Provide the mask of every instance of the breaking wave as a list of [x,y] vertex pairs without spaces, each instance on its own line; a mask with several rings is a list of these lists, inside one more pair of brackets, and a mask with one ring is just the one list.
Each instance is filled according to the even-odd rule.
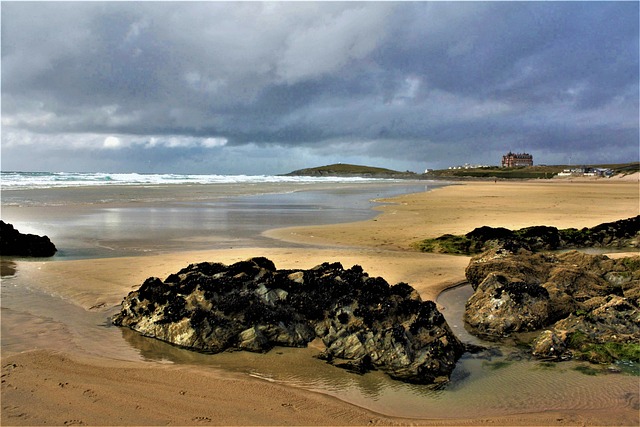
[[230,184],[237,183],[241,184],[276,183],[335,183],[389,181],[396,181],[387,179],[354,177],[317,177],[266,175],[226,175],[174,174],[115,173],[37,172],[19,172],[3,171],[0,175],[0,184],[3,190],[88,186],[119,185],[156,185],[179,184]]

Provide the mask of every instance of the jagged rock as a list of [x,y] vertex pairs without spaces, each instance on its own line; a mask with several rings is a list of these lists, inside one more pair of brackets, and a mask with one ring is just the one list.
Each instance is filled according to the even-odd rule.
[[533,226],[513,231],[502,227],[495,228],[484,226],[475,229],[464,236],[475,242],[478,247],[501,247],[506,245],[511,250],[518,248],[523,248],[530,251],[537,250],[554,250],[561,246],[561,231],[554,227],[544,226]]
[[576,248],[581,247],[640,247],[640,214],[638,216],[613,222],[601,224],[591,228],[584,228],[580,230],[572,229],[563,230],[562,238],[564,241],[564,247],[572,247]]
[[574,228],[562,229],[546,226],[532,226],[513,231],[502,227],[495,228],[487,226],[479,227],[464,235],[459,236],[448,234],[432,239],[427,239],[415,245],[422,251],[473,255],[487,250],[503,248],[514,253],[521,249],[533,252],[563,249],[571,249],[588,247],[629,248],[640,248],[640,216],[608,223],[604,223],[591,228],[584,228],[579,230]]
[[47,236],[40,236],[32,234],[25,234],[21,233],[10,224],[0,220],[0,255],[5,256],[43,257],[51,257],[56,253],[57,249]]
[[503,336],[515,331],[529,331],[538,329],[545,325],[549,317],[550,308],[549,293],[545,288],[537,284],[510,279],[503,275],[492,272],[477,288],[466,304],[464,320],[479,334],[497,336]]
[[482,244],[485,249],[507,245],[513,247],[523,248],[532,252],[565,249],[589,247],[638,247],[640,243],[640,215],[635,217],[608,223],[603,223],[591,228],[584,228],[579,230],[574,228],[562,229],[546,226],[532,226],[513,231],[502,228],[480,227],[467,234],[466,237]]
[[[591,309],[580,311],[576,314],[572,314],[552,325],[550,329],[543,331],[532,344],[532,352],[535,356],[562,359],[573,357],[590,361],[596,363],[609,363],[618,359],[629,359],[640,363],[640,312],[637,306],[631,303],[625,298],[618,296],[613,295],[605,297],[599,297],[589,300]],[[555,351],[551,352],[546,349],[545,336],[554,336]]]
[[114,324],[131,328],[145,335],[198,351],[214,353],[227,350],[267,351],[276,345],[298,347],[305,346],[316,338],[321,338],[326,348],[319,357],[335,365],[359,372],[378,369],[399,380],[418,383],[433,383],[448,378],[464,348],[451,331],[444,318],[432,301],[422,301],[414,289],[405,283],[390,286],[384,279],[369,277],[358,265],[346,270],[338,263],[325,263],[309,270],[277,270],[271,261],[265,258],[255,258],[228,266],[218,263],[203,263],[189,266],[163,280],[150,278],[123,300],[121,311],[113,319]]
[[557,360],[563,358],[567,349],[566,343],[566,333],[559,333],[555,331],[545,330],[535,338],[532,344],[532,354],[538,358],[551,359]]
[[541,254],[533,254],[527,250],[518,249],[516,254],[503,248],[495,250],[487,251],[480,255],[472,258],[469,264],[465,270],[465,276],[475,291],[482,281],[486,279],[491,273],[497,272],[513,279],[517,279],[526,283],[541,283],[547,269],[546,266],[550,261],[547,255]]
[[[612,259],[602,255],[590,255],[574,251],[561,254],[535,254],[519,248],[516,253],[510,253],[503,248],[487,252],[472,259],[466,271],[468,279],[476,290],[467,303],[465,313],[465,320],[476,334],[500,336],[515,332],[533,331],[548,328],[533,340],[532,351],[537,357],[562,359],[577,357],[593,361],[610,361],[620,357],[640,358],[640,347],[636,344],[640,339],[640,314],[638,300],[640,293],[640,257]],[[609,345],[606,351],[598,346]]]

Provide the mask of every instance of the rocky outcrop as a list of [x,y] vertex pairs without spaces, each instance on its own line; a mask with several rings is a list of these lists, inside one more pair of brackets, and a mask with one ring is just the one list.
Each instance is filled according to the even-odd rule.
[[346,270],[338,263],[326,263],[309,270],[277,270],[272,262],[265,258],[255,258],[228,266],[218,263],[203,263],[189,266],[165,279],[150,278],[123,300],[121,311],[113,319],[114,324],[131,328],[145,335],[197,351],[214,353],[228,350],[267,351],[274,346],[302,347],[319,337],[326,346],[320,357],[335,365],[360,372],[378,368],[398,380],[419,383],[443,382],[448,378],[464,348],[451,331],[444,318],[432,301],[422,301],[416,291],[407,284],[401,283],[391,286],[382,278],[369,277],[358,265]]
[[565,318],[555,323],[536,337],[532,344],[532,354],[541,358],[560,360],[573,357],[596,363],[609,363],[615,360],[628,360],[640,362],[640,313],[637,305],[631,303],[629,299],[614,295],[588,300],[586,306],[594,306],[586,311],[581,309]]
[[499,227],[497,228],[485,226],[477,228],[464,235],[444,235],[437,238],[424,240],[416,245],[421,251],[473,255],[492,249],[505,248],[512,252],[522,249],[532,252],[590,247],[622,248],[626,247],[635,248],[640,247],[640,216],[608,223],[604,223],[591,228],[584,228],[579,230],[574,228],[562,229],[546,226],[535,226],[514,230]]
[[474,293],[467,302],[465,308],[465,322],[472,326],[477,335],[494,336],[504,336],[515,331],[526,331],[538,329],[548,323],[550,308],[549,295],[545,288],[536,284],[510,278],[502,274],[492,273],[479,285]]
[[575,357],[600,362],[623,358],[640,359],[640,314],[640,257],[612,259],[602,255],[590,255],[574,251],[562,254],[535,254],[518,248],[515,254],[503,248],[474,257],[466,270],[467,278],[475,290],[465,307],[465,320],[474,332],[481,335],[500,337],[514,333],[544,330],[533,340],[532,353],[538,357],[560,359]]
[[578,229],[574,228],[562,229],[546,226],[532,226],[513,231],[507,229],[486,227],[477,228],[465,236],[470,239],[481,242],[484,248],[501,247],[506,244],[513,248],[522,248],[534,252],[550,250],[592,247],[620,248],[627,247],[640,247],[640,215],[635,217],[608,223],[603,223],[591,228]]
[[5,256],[40,257],[51,257],[56,253],[57,249],[47,236],[41,236],[30,234],[24,234],[15,229],[12,225],[0,220],[0,255]]

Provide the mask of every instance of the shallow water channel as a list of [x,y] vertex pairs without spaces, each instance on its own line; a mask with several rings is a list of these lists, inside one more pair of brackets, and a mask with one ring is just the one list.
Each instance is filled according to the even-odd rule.
[[490,351],[479,354],[465,354],[459,362],[448,385],[440,389],[394,381],[381,372],[358,375],[332,366],[314,357],[321,349],[313,345],[306,348],[276,348],[265,354],[238,352],[209,355],[181,349],[154,339],[144,337],[133,331],[112,326],[108,318],[119,309],[115,306],[107,312],[86,311],[55,295],[50,295],[29,284],[37,275],[37,265],[29,263],[18,274],[2,279],[2,349],[14,352],[41,347],[80,352],[113,359],[142,360],[151,363],[165,363],[197,365],[202,368],[249,376],[332,395],[343,400],[385,415],[422,418],[448,418],[492,416],[543,410],[584,409],[603,409],[638,403],[637,377],[621,374],[589,376],[575,370],[576,362],[547,364],[528,359],[516,350],[481,341],[467,333],[462,322],[464,303],[470,294],[470,286],[459,286],[443,293],[438,300],[451,327],[462,340],[492,347]]

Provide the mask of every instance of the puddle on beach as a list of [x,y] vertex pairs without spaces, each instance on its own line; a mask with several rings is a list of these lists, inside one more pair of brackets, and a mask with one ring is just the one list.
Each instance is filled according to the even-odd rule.
[[[439,391],[428,386],[407,384],[392,380],[380,371],[359,375],[332,366],[314,357],[320,348],[276,348],[265,354],[238,352],[209,355],[181,349],[154,339],[144,337],[133,331],[110,325],[109,318],[119,307],[88,312],[58,296],[49,294],[22,280],[19,273],[13,276],[5,276],[2,281],[2,351],[17,352],[38,348],[49,348],[66,352],[75,351],[106,358],[189,365],[240,375],[245,375],[332,395],[342,400],[385,415],[420,418],[471,417],[512,414],[539,410],[588,409],[602,409],[638,404],[637,378],[623,374],[588,376],[574,370],[576,362],[549,365],[524,359],[518,352],[499,348],[488,354],[466,355],[459,361],[449,384]],[[438,301],[453,330],[466,342],[483,343],[465,332],[462,322],[463,305],[470,291],[468,287],[458,287],[442,294]]]

